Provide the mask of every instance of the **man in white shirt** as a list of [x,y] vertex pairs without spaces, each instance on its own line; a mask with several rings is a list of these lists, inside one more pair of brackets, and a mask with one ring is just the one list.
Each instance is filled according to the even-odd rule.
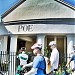
[[59,53],[56,47],[56,42],[55,41],[51,41],[49,44],[49,45],[52,50],[50,58],[51,67],[50,70],[50,74],[52,74],[52,72],[57,70],[58,69],[59,59]]

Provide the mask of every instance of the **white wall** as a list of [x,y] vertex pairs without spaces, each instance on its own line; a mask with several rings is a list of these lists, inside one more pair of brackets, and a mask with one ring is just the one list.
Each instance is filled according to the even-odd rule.
[[8,32],[4,25],[2,24],[0,24],[0,35],[4,35],[8,34]]
[[7,44],[8,36],[0,36],[0,51],[7,51]]
[[[2,54],[6,54],[7,50],[7,41],[8,37],[6,36],[0,36],[0,55],[2,50]],[[5,63],[6,59],[7,61],[7,56],[6,55],[2,55],[1,58],[1,63]]]
[[3,51],[4,41],[4,36],[0,36],[0,51]]

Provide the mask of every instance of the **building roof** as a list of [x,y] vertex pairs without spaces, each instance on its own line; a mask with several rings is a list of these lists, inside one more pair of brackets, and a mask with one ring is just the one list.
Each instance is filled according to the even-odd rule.
[[15,9],[25,1],[27,0],[18,0],[20,1],[16,2],[17,3],[12,6],[1,15],[2,17],[0,18],[4,18],[5,17],[11,12]]
[[54,0],[56,1],[72,9],[75,10],[75,0]]
[[23,20],[36,19],[51,18],[75,18],[74,15],[75,11],[74,13],[74,10],[71,9],[53,0],[27,0],[20,5],[14,10],[6,16],[4,17],[3,18],[4,23],[5,22],[12,21]]
[[75,25],[75,18],[44,18],[42,19],[36,19],[24,20],[18,20],[14,21],[4,22],[5,27],[7,25],[13,25],[26,24],[62,24],[71,25]]

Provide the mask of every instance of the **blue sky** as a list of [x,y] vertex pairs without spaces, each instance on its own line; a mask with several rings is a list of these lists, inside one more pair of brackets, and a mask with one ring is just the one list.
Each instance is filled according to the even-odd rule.
[[20,0],[0,0],[0,15],[1,15],[7,10],[10,8]]
[[64,1],[74,6],[75,6],[75,0],[62,0]]

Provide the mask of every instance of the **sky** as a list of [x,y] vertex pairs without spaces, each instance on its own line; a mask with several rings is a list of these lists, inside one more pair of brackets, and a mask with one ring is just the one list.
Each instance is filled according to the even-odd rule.
[[62,0],[64,1],[74,6],[75,6],[75,0]]
[[20,0],[0,0],[0,15],[1,15],[10,8]]

